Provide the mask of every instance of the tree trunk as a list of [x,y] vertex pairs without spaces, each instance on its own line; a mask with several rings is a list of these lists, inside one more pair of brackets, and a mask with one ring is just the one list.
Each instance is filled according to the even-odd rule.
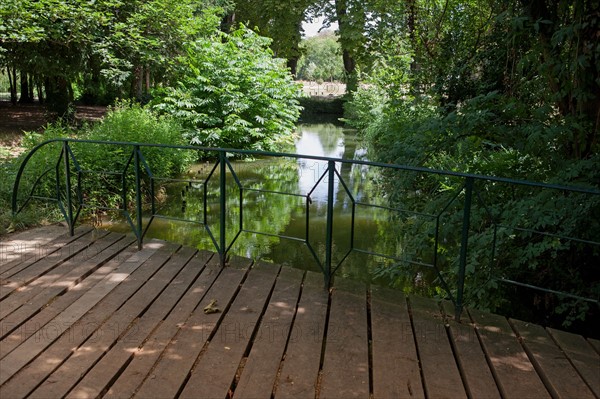
[[352,29],[348,14],[348,7],[347,0],[335,0],[336,17],[338,22],[340,41],[343,53],[343,62],[346,75],[346,92],[351,95],[358,87],[358,80],[355,72],[356,66],[356,62],[352,54],[355,49],[351,47],[355,45],[349,37],[351,34],[350,30]]
[[34,93],[34,89],[35,83],[33,75],[29,75],[29,93],[28,93],[30,101],[31,102],[33,103],[35,100]]
[[9,80],[10,94],[10,100],[13,105],[16,105],[18,99],[17,95],[16,80],[17,80],[16,75],[16,70],[15,68],[7,67],[7,72]]
[[139,66],[136,66],[133,75],[132,74],[131,91],[130,96],[138,101],[141,101],[143,93],[143,67]]
[[33,102],[33,98],[30,94],[29,79],[28,75],[23,71],[21,71],[20,76],[20,96],[19,103],[31,103]]
[[38,77],[35,78],[35,83],[37,90],[38,100],[40,104],[44,104],[45,102],[42,80]]
[[236,19],[235,12],[231,12],[223,17],[220,28],[222,32],[229,33],[231,29],[234,25],[236,21],[235,22]]
[[287,67],[290,68],[290,71],[293,76],[296,77],[298,60],[298,57],[293,57],[287,60]]
[[70,121],[74,116],[74,112],[72,112],[70,97],[69,82],[63,77],[46,77],[46,87],[47,107],[48,111],[54,114],[58,118]]
[[149,98],[150,94],[151,84],[151,80],[150,69],[151,68],[147,67],[145,69],[145,77],[144,81],[145,85],[145,95],[147,99],[146,100]]

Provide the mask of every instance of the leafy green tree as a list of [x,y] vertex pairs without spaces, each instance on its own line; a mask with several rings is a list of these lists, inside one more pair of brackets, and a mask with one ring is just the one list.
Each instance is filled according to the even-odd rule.
[[187,135],[191,143],[204,146],[244,148],[263,150],[273,150],[291,139],[300,109],[297,99],[300,94],[299,88],[281,59],[273,58],[273,52],[269,49],[270,39],[260,36],[244,26],[229,34],[214,30],[213,35],[191,44],[185,62],[187,67],[177,87],[165,89],[156,93],[157,97],[153,102],[153,108],[159,112],[172,115],[181,120],[187,130]]
[[299,62],[297,74],[297,78],[305,80],[319,80],[328,81],[341,80],[344,75],[343,64],[341,54],[341,48],[334,33],[330,31],[325,31],[313,37],[305,39],[301,44],[304,53]]
[[169,80],[176,67],[174,62],[180,54],[185,53],[186,45],[206,33],[204,20],[215,12],[201,12],[214,3],[185,0],[174,3],[163,0],[140,1],[100,0],[91,2],[79,0],[56,1],[52,0],[7,0],[0,4],[0,57],[1,66],[13,68],[44,82],[49,108],[61,115],[67,114],[74,97],[73,84],[77,83],[83,86],[83,91],[93,97],[109,90],[113,96],[134,97],[141,98],[152,86]]
[[297,63],[301,55],[300,45],[302,30],[302,23],[307,17],[310,8],[314,1],[308,0],[296,0],[284,2],[276,0],[265,0],[261,1],[251,0],[235,0],[235,6],[226,19],[228,28],[234,27],[238,23],[244,24],[250,28],[256,28],[261,35],[272,38],[271,48],[276,56],[287,60],[287,65],[294,75],[296,72]]
[[[365,134],[371,146],[370,157],[380,161],[562,184],[599,188],[600,146],[597,139],[600,111],[599,48],[592,43],[599,26],[597,2],[523,1],[497,2],[451,1],[441,2],[411,1],[380,22],[397,21],[397,30],[370,25],[370,38],[379,40],[366,78],[370,85],[358,90],[350,106],[348,118]],[[502,309],[515,293],[491,277],[497,276],[572,292],[594,298],[600,286],[597,264],[600,250],[595,246],[552,237],[556,235],[596,241],[600,233],[598,198],[492,184],[481,183],[478,187],[478,202],[471,216],[473,234],[470,239],[467,275],[467,294],[472,304],[491,310]],[[399,256],[418,261],[433,257],[432,237],[438,233],[442,243],[435,255],[443,274],[450,280],[456,279],[456,261],[460,244],[456,236],[463,210],[449,201],[456,195],[460,198],[462,187],[460,181],[414,173],[385,179],[383,187],[394,206],[425,214],[435,214],[441,209],[446,209],[439,233],[431,222],[399,216]],[[557,297],[552,299],[532,294],[519,298],[532,307],[549,302],[557,320],[566,324],[595,315],[593,305]],[[542,231],[549,235],[521,232],[511,227]],[[391,267],[384,272],[393,275],[399,271]],[[491,246],[497,251],[492,259]]]

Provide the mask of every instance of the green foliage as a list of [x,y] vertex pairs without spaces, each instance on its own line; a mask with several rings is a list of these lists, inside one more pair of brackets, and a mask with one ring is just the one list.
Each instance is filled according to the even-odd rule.
[[161,113],[171,115],[182,122],[186,130],[186,136],[192,144],[217,147],[231,147],[241,149],[274,150],[290,140],[300,111],[297,99],[300,94],[300,89],[280,59],[274,58],[269,46],[270,40],[260,36],[244,26],[230,34],[216,33],[209,38],[191,44],[187,59],[187,71],[176,88],[166,88],[156,93],[152,108]]
[[54,105],[59,114],[64,113],[73,99],[72,84],[77,83],[83,88],[84,99],[96,102],[106,102],[118,97],[136,97],[140,100],[152,85],[170,80],[176,70],[178,56],[184,53],[189,42],[208,34],[206,27],[214,28],[212,21],[222,11],[214,6],[222,2],[182,0],[175,3],[163,0],[139,1],[103,0],[89,2],[77,0],[55,1],[7,0],[0,3],[0,66],[14,68],[35,77],[37,82],[43,82],[49,105]]
[[[160,117],[136,104],[122,103],[110,110],[102,122],[84,127],[77,132],[58,124],[48,126],[42,134],[28,134],[23,141],[23,145],[29,149],[42,142],[53,138],[64,137],[75,137],[79,139],[107,141],[148,143],[176,145],[184,144],[181,126],[173,119],[166,116]],[[126,199],[133,202],[135,185],[133,164],[125,168],[134,148],[130,145],[106,144],[72,143],[71,148],[78,165],[82,171],[82,191],[87,205],[114,208],[122,208],[123,185],[121,175],[125,178],[127,184]],[[44,146],[36,152],[27,165],[20,190],[21,198],[29,193],[36,179],[50,168],[50,173],[38,183],[37,194],[50,197],[56,197],[55,174],[57,164],[60,176],[64,176],[64,167],[58,161],[61,148],[59,143]],[[179,176],[189,165],[193,156],[187,151],[147,147],[142,149],[143,156],[153,176],[166,178]],[[71,159],[73,176],[71,184],[75,188],[77,168]],[[147,184],[147,171],[143,168],[144,185]],[[61,189],[64,189],[64,177],[61,177]],[[73,198],[77,198],[74,191]]]
[[[401,11],[418,20],[412,35],[404,38],[383,32],[367,85],[358,91],[346,109],[349,121],[362,131],[370,144],[370,158],[381,161],[455,171],[598,189],[600,162],[598,142],[598,57],[594,46],[590,47],[590,29],[598,20],[581,14],[583,6],[548,7],[554,12],[541,19],[542,7],[522,8],[519,3],[502,4],[452,1],[443,3],[416,2],[416,8]],[[585,302],[533,291],[516,290],[498,279],[513,280],[596,299],[600,290],[600,247],[585,241],[597,241],[600,236],[600,196],[569,193],[556,190],[482,181],[477,181],[471,218],[465,294],[469,305],[513,314],[524,307],[549,312],[547,319],[537,321],[567,325],[597,315],[598,308]],[[459,179],[415,172],[386,176],[381,185],[391,204],[408,212],[398,214],[398,256],[413,261],[431,261],[435,255],[438,266],[452,288],[456,282],[464,199],[463,182]],[[437,252],[434,246],[436,231],[435,220],[423,215],[438,215],[441,210]],[[400,265],[380,269],[381,274],[399,276]]]
[[338,81],[342,80],[344,76],[343,63],[341,55],[341,48],[335,36],[332,32],[325,32],[316,36],[303,40],[300,46],[303,51],[303,54],[298,63],[297,78],[302,80],[323,81]]
[[274,53],[279,57],[287,60],[290,67],[295,73],[295,64],[301,54],[299,46],[301,39],[301,26],[306,17],[308,9],[315,2],[311,0],[293,0],[284,2],[277,0],[262,0],[258,2],[254,0],[236,0],[235,5],[228,18],[230,22],[246,24],[249,28],[255,29],[263,36],[272,38],[270,46]]

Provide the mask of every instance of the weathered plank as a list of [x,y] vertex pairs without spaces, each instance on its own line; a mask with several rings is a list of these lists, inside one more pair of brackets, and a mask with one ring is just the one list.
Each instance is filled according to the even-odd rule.
[[316,384],[319,373],[323,336],[325,328],[329,295],[328,291],[323,288],[323,276],[313,272],[307,272],[303,285],[296,315],[290,336],[286,352],[275,388],[275,398],[302,398],[315,397]]
[[538,374],[554,398],[578,398],[583,399],[588,398],[593,399],[594,395],[586,385],[563,352],[554,344],[546,332],[543,327],[529,323],[523,322],[518,320],[510,319],[509,321],[512,325],[534,365]]
[[[51,324],[57,337],[69,329],[73,324],[97,303],[121,281],[126,276],[115,276],[109,281],[97,290],[93,291],[88,291],[84,296],[85,300],[81,300],[74,303],[56,317]],[[4,383],[8,377],[12,376],[17,371],[24,366],[42,352],[52,341],[52,339],[39,339],[34,336],[29,338],[0,361],[4,371],[0,377],[0,384]],[[93,264],[94,257],[88,260],[87,264]]]
[[373,393],[374,398],[424,398],[424,392],[420,372],[420,367],[415,346],[415,342],[405,297],[402,292],[376,287],[371,290],[371,313]]
[[[200,259],[195,257],[191,259],[177,276],[168,284],[166,288],[145,312],[137,319],[135,323],[102,358],[68,394],[66,398],[98,397],[107,390],[110,382],[116,378],[121,370],[126,366],[134,351],[138,348],[147,340],[149,336],[176,306],[179,307],[178,301],[188,292],[188,288],[198,286],[192,284],[203,270],[208,258],[206,254]],[[171,268],[175,267],[173,258],[166,267]],[[184,262],[189,256],[185,256],[180,259]],[[184,248],[181,252],[182,253],[190,250]]]
[[262,319],[258,332],[254,340],[240,379],[235,388],[234,394],[236,398],[267,398],[271,396],[282,357],[287,344],[292,323],[295,314],[303,276],[303,271],[287,267],[282,269],[277,281],[266,312]]
[[322,371],[322,379],[319,398],[368,398],[370,393],[369,378],[368,328],[367,315],[366,287],[362,283],[336,280],[337,287],[332,294]]
[[72,260],[68,261],[57,267],[51,272],[33,281],[26,287],[2,300],[3,313],[9,313],[1,321],[19,325],[57,298],[65,294],[82,281],[95,272],[111,259],[131,245],[132,240],[122,235],[114,233],[99,240],[95,249],[95,255],[79,262]]
[[518,398],[547,398],[551,396],[537,374],[533,365],[515,335],[506,318],[498,315],[485,313],[470,308],[469,313],[478,331],[485,352],[493,368],[498,386],[503,397]]
[[571,361],[573,365],[587,384],[597,397],[600,397],[600,356],[582,336],[549,328],[547,330],[562,350]]
[[[122,262],[124,258],[132,256],[135,250],[129,246],[133,240],[126,239],[110,247],[109,251],[122,250],[117,257],[112,259],[83,280],[76,284],[65,293],[62,284],[58,286],[52,286],[48,289],[55,292],[51,295],[41,295],[45,290],[34,298],[28,303],[18,309],[0,322],[0,337],[2,341],[0,348],[0,359],[5,356],[26,339],[37,332],[40,326],[44,326],[66,309],[87,292],[94,285],[102,281],[116,269]],[[35,313],[33,317],[29,316]]]
[[475,398],[500,398],[500,394],[484,353],[480,343],[474,326],[467,317],[462,317],[461,323],[454,321],[454,308],[452,303],[448,301],[442,301],[442,307],[446,316],[446,321],[454,348],[457,362],[464,380],[466,390],[470,397]]
[[[160,358],[136,392],[136,396],[140,398],[155,397],[175,397],[181,389],[187,379],[192,368],[205,345],[223,318],[226,310],[230,305],[235,296],[251,262],[247,260],[238,260],[236,267],[229,267],[223,270],[202,301],[188,320],[162,353]],[[220,312],[207,314],[202,310],[213,301],[217,302]]]
[[[218,256],[213,256],[198,279],[171,313],[152,334],[142,346],[135,349],[132,354],[133,358],[106,393],[103,398],[127,398],[132,397],[168,345],[176,336],[181,326],[188,323],[188,319],[201,301],[205,299],[209,289],[221,272]],[[101,362],[85,377],[90,379],[92,384],[96,384],[96,369],[102,372],[103,367],[110,367],[109,363],[105,365]]]
[[[148,329],[152,329],[156,324],[169,310],[178,297],[180,284],[171,284],[183,268],[183,274],[187,272],[195,275],[200,271],[190,268],[184,269],[190,259],[196,252],[190,248],[183,248],[173,255],[151,279],[101,325],[98,329],[110,329],[114,333],[93,336],[76,349],[70,357],[57,369],[31,394],[30,398],[64,397],[78,381],[109,349],[118,346],[117,350],[124,350],[123,345],[127,346],[127,340],[132,339],[131,345],[136,348],[137,334],[143,335]],[[79,391],[78,394],[89,394],[85,391]],[[115,344],[121,337],[121,345]]]
[[82,235],[89,232],[93,229],[88,226],[82,226],[75,229],[74,236],[70,235],[63,226],[53,225],[29,230],[10,236],[5,240],[0,242],[0,280],[4,279],[9,276],[25,268],[39,260],[59,250],[65,245],[77,239]]
[[436,301],[430,299],[411,296],[409,300],[418,352],[421,364],[426,396],[430,398],[462,398],[467,396],[454,354],[447,333],[443,316]]
[[600,354],[600,340],[592,339],[593,338],[589,338],[587,339],[591,346],[595,349],[596,353]]
[[[145,245],[144,249],[123,262],[115,274],[110,275],[102,282],[96,285],[64,312],[45,327],[40,328],[37,332],[16,349],[17,350],[30,341],[39,342],[41,347],[47,347],[42,353],[29,363],[11,378],[18,367],[11,365],[10,374],[4,372],[0,373],[0,377],[3,381],[8,380],[5,385],[0,386],[0,397],[25,397],[43,381],[72,354],[73,347],[77,348],[90,337],[113,333],[111,330],[97,330],[103,323],[160,268],[169,256],[166,250],[156,251],[166,244],[158,242],[150,242]],[[95,306],[82,317],[73,323],[76,313],[84,312],[95,299],[104,296]],[[61,324],[64,318],[63,313],[68,315],[69,328],[64,332],[65,326]],[[4,366],[4,362],[14,351],[0,362],[0,367]],[[110,286],[118,283],[116,288]]]
[[257,324],[267,304],[267,300],[281,266],[261,263],[254,266],[239,293],[203,354],[192,370],[190,377],[181,393],[180,398],[202,398],[225,397],[229,392],[242,358],[245,354],[257,328]]
[[[56,281],[70,266],[84,262],[94,256],[103,249],[112,244],[111,239],[121,235],[112,234],[110,239],[103,239],[110,234],[107,232],[99,232],[97,238],[90,235],[85,236],[65,247],[56,253],[44,258],[6,280],[0,287],[0,300],[2,300],[3,305],[0,311],[0,318],[3,318],[16,308],[26,302],[33,294],[33,288],[43,284],[47,284]],[[26,285],[26,289],[18,290]],[[70,262],[65,266],[66,261]]]

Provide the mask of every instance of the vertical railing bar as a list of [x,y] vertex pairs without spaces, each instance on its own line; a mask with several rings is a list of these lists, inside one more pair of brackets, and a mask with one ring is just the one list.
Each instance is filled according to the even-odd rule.
[[134,149],[134,165],[135,173],[136,195],[136,233],[138,244],[138,248],[140,251],[143,247],[142,236],[142,197],[141,188],[140,153],[140,146],[135,144]]
[[335,161],[329,159],[328,164],[328,185],[327,208],[326,242],[325,245],[326,254],[325,261],[325,282],[326,288],[330,288],[331,284],[332,274],[331,276],[332,266],[333,236],[333,225],[334,193]]
[[220,228],[219,247],[220,263],[221,267],[225,267],[226,259],[226,189],[226,173],[227,169],[226,160],[226,155],[225,151],[219,151],[220,183]]
[[465,183],[465,197],[463,213],[463,224],[462,228],[461,241],[457,287],[457,297],[455,305],[455,320],[460,323],[460,318],[464,305],[463,301],[464,297],[464,284],[466,271],[467,255],[471,210],[472,199],[474,180],[472,177],[467,177]]
[[156,213],[156,209],[155,192],[155,186],[154,182],[155,182],[153,175],[151,178],[150,176],[150,180],[151,200],[151,209],[152,216],[153,218]]
[[308,244],[309,238],[309,223],[310,219],[309,215],[310,211],[310,203],[312,202],[310,196],[307,196],[306,199],[306,215],[305,220],[306,218],[305,229],[305,239]]
[[203,183],[203,223],[206,227],[207,225],[207,206],[208,196],[207,189],[208,185],[206,180]]
[[72,207],[71,186],[71,174],[70,167],[69,146],[68,142],[64,140],[63,145],[63,152],[65,171],[66,183],[67,199],[67,212],[68,218],[67,222],[69,226],[69,232],[71,236],[74,236],[74,230],[73,211]]

